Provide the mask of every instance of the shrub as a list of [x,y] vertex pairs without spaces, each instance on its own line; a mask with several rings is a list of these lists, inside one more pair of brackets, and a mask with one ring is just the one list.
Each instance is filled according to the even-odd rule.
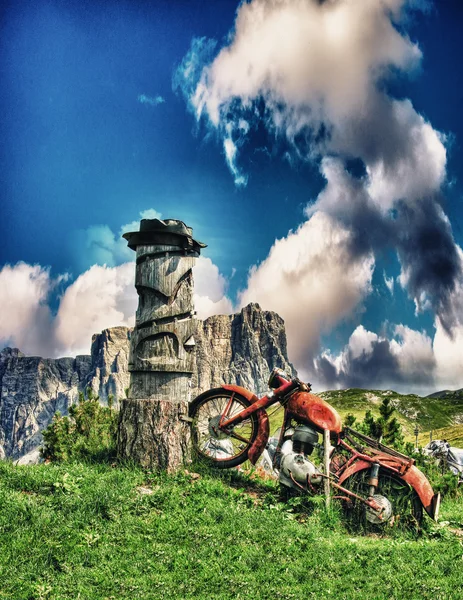
[[103,406],[99,401],[99,397],[94,397],[90,387],[87,391],[87,398],[81,391],[78,403],[69,407],[69,416],[62,416],[58,411],[54,416],[52,422],[43,432],[44,445],[41,449],[41,455],[44,459],[54,462],[63,462],[75,460],[86,460],[94,462],[109,461],[115,457],[118,413],[113,407],[113,399],[111,395],[108,399],[108,406]]

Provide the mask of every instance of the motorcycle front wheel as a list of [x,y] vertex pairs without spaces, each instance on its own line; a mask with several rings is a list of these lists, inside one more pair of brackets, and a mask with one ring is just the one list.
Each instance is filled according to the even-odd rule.
[[[366,532],[386,532],[392,529],[414,532],[419,531],[423,516],[423,506],[416,491],[406,482],[394,474],[385,470],[380,470],[377,487],[373,498],[384,508],[381,517],[359,500],[354,498],[344,503],[345,513],[351,530]],[[368,482],[370,474],[368,469],[357,473],[350,477],[343,483],[344,487],[365,498],[369,496],[369,487]]]
[[252,404],[245,397],[235,392],[221,388],[217,388],[204,393],[194,400],[190,406],[189,414],[192,419],[191,428],[192,445],[196,457],[209,464],[219,468],[229,468],[238,466],[247,460],[249,450],[257,436],[258,430],[258,419],[255,413],[225,433],[218,430],[218,423],[226,410],[226,418],[231,418]]

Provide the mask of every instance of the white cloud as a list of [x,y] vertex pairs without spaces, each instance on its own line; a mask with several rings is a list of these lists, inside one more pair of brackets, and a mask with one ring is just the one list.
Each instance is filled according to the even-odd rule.
[[449,336],[440,323],[436,320],[436,331],[433,342],[433,351],[436,358],[437,366],[437,380],[442,388],[463,388],[463,326],[461,325],[453,331],[453,335]]
[[[94,265],[80,275],[65,290],[59,300],[57,314],[53,315],[50,308],[51,296],[58,286],[69,279],[68,275],[51,278],[49,268],[21,263],[12,266],[6,264],[0,272],[0,346],[15,346],[25,353],[52,357],[89,353],[92,335],[108,327],[134,325],[138,298],[134,285],[135,262],[128,262],[117,266]],[[226,295],[227,281],[208,257],[199,257],[194,273],[195,287],[194,301],[198,317],[203,319],[214,314],[228,314],[233,312],[232,303]],[[133,224],[128,224],[128,229],[134,229]],[[154,218],[151,213],[145,217]]]
[[[378,116],[392,126],[387,140],[388,144],[396,143],[396,148],[374,157],[366,163],[369,180],[367,188],[371,197],[384,211],[393,208],[395,202],[402,199],[412,202],[438,191],[446,177],[446,159],[445,136],[438,132],[417,113],[409,100],[391,100],[384,104],[384,108]],[[379,125],[375,130],[382,133]]]
[[196,313],[198,318],[203,319],[216,314],[229,314],[233,312],[233,308],[231,300],[226,295],[226,291],[228,283],[224,276],[220,273],[218,267],[212,262],[210,258],[200,256],[197,261],[193,270],[194,284],[194,301]]
[[289,356],[299,369],[306,369],[308,357],[316,351],[321,333],[330,330],[343,319],[349,316],[370,290],[374,259],[370,254],[352,262],[349,249],[351,234],[325,213],[315,213],[310,219],[285,238],[275,242],[267,258],[260,264],[251,268],[246,289],[240,296],[240,305],[244,306],[251,301],[259,303],[263,309],[275,311],[285,319]]
[[[214,45],[206,40],[195,40],[175,76],[197,119],[219,133],[224,145],[226,161],[237,185],[246,184],[245,175],[238,165],[244,140],[260,119],[271,135],[289,141],[288,160],[318,160],[327,185],[307,211],[308,222],[273,246],[267,259],[252,270],[241,302],[258,301],[265,307],[278,310],[287,322],[290,358],[298,362],[315,348],[321,331],[328,330],[353,312],[369,291],[374,252],[395,246],[402,269],[399,280],[420,311],[432,309],[448,330],[458,325],[460,318],[448,296],[463,277],[463,269],[448,220],[437,199],[446,176],[446,137],[432,128],[407,99],[398,100],[388,96],[384,80],[397,71],[410,72],[421,63],[421,49],[407,37],[403,25],[407,10],[427,9],[428,3],[403,0],[330,0],[323,2],[295,0],[254,0],[240,4],[226,45],[213,56]],[[309,265],[313,281],[329,281],[319,292],[320,302],[311,299],[317,295],[293,275],[293,267],[286,265],[304,253],[301,264]],[[335,234],[319,242],[315,231],[320,212],[326,213],[332,231],[343,232],[345,238],[341,245]],[[364,166],[364,176],[351,176],[347,163],[354,158]],[[356,275],[351,286],[338,264]],[[297,296],[301,298],[300,314],[306,316],[297,323]],[[318,247],[323,249],[321,260],[314,260]],[[392,294],[393,280],[384,278]],[[288,249],[287,263],[282,248]],[[313,248],[309,236],[317,240]],[[339,299],[347,295],[345,304]]]
[[[421,51],[395,29],[389,18],[390,3],[379,1],[360,3],[355,0],[319,3],[296,0],[254,0],[239,7],[231,41],[202,72],[191,100],[198,117],[205,113],[214,125],[218,126],[234,99],[240,99],[244,106],[249,106],[256,98],[263,97],[271,113],[270,117],[277,128],[284,128],[295,133],[305,125],[316,126],[328,116],[330,121],[339,122],[345,115],[358,114],[371,91],[373,83],[392,65],[404,69],[414,66],[421,57]],[[185,73],[186,78],[197,75],[198,69]],[[405,2],[395,2],[397,11]],[[191,55],[185,64],[192,64]],[[193,52],[197,53],[197,47],[192,47]]]
[[362,326],[358,326],[352,334],[347,344],[336,356],[325,351],[314,360],[314,372],[316,385],[323,388],[343,387],[392,388],[400,392],[426,394],[443,389],[463,388],[463,327],[458,327],[451,338],[436,319],[434,339],[425,332],[414,330],[402,324],[396,325],[390,338],[367,330]]
[[355,359],[360,357],[363,353],[370,354],[372,350],[373,343],[378,341],[378,337],[375,333],[368,331],[360,324],[354,331],[350,337],[349,342],[349,349],[353,358]]
[[433,373],[435,370],[435,359],[433,351],[431,338],[423,331],[416,331],[402,324],[395,326],[394,333],[397,339],[391,342],[391,346],[393,353],[397,356],[404,379],[414,383],[415,385],[419,384],[420,378],[423,374],[423,370],[428,369]]
[[57,342],[66,354],[85,354],[89,353],[92,335],[106,328],[116,326],[133,326],[135,322],[134,316],[138,302],[138,298],[134,285],[134,276],[135,268],[134,263],[128,263],[115,267],[108,267],[95,265],[78,277],[66,290],[60,302],[58,313],[54,324]]
[[38,265],[31,265],[21,262],[14,266],[4,265],[0,272],[0,344],[19,347],[20,349],[27,348],[30,354],[48,353],[52,350],[54,342],[53,335],[49,337],[49,330],[52,319],[51,312],[47,302],[52,289],[56,286],[57,280],[52,280],[49,270]]
[[137,295],[134,286],[134,264],[130,263],[116,267],[101,267],[96,265],[81,275],[68,286],[60,300],[57,314],[53,315],[50,306],[51,297],[59,285],[68,279],[68,275],[51,278],[49,269],[20,262],[13,266],[5,265],[0,272],[0,304],[2,308],[0,315],[0,345],[17,347],[26,354],[53,357],[65,355],[88,354],[90,350],[91,336],[105,328],[120,325],[133,325],[137,301]]

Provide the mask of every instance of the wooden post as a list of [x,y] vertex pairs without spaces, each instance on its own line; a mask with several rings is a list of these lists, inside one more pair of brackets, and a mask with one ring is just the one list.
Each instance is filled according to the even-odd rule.
[[330,456],[331,450],[330,435],[330,431],[327,429],[325,429],[323,434],[324,456],[324,473],[328,476],[324,478],[324,488],[325,496],[326,508],[329,509],[330,503],[330,484],[329,480],[330,468]]
[[203,244],[192,239],[192,230],[180,220],[141,220],[140,231],[124,234],[130,248],[136,251],[136,273],[135,284],[139,297],[135,329],[132,335],[129,360],[130,382],[128,398],[123,401],[121,406],[117,444],[119,457],[129,459],[149,468],[173,471],[180,467],[188,457],[189,437],[189,426],[181,419],[182,415],[187,416],[191,378],[194,366],[194,333],[196,325],[194,318],[192,268]]

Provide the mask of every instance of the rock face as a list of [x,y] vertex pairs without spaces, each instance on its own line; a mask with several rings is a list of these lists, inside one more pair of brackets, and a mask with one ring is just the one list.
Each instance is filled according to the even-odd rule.
[[78,399],[78,390],[82,388],[90,369],[92,359],[88,356],[79,356],[75,358],[45,359],[38,357],[27,357],[18,350],[7,348],[0,353],[0,457],[8,457],[17,458],[29,452],[39,445],[41,441],[40,431],[48,425],[56,411],[66,413],[69,405]]
[[[47,359],[26,356],[17,349],[7,348],[0,352],[0,458],[17,459],[35,450],[42,441],[41,431],[49,424],[56,411],[67,414],[69,406],[77,401],[79,392],[90,386],[104,404],[111,394],[115,400],[123,398],[129,383],[128,360],[131,330],[124,327],[114,327],[92,337],[91,356],[78,356],[74,358]],[[191,398],[212,387],[218,387],[223,383],[236,383],[252,390],[259,394],[267,390],[267,381],[270,371],[275,367],[279,367],[292,374],[296,372],[287,359],[286,338],[283,320],[275,313],[261,310],[257,304],[250,304],[237,314],[214,316],[196,323],[196,363],[192,381]]]
[[283,319],[277,313],[261,310],[259,304],[249,304],[237,314],[212,316],[204,321],[199,321],[195,335],[196,347],[196,367],[192,382],[192,399],[207,389],[218,387],[227,382],[240,385],[253,391],[259,395],[268,391],[267,380],[272,369],[278,367],[290,374],[296,375],[296,371],[288,359],[285,328]]
[[105,330],[100,334],[94,334],[92,338],[91,353],[91,366],[86,381],[86,387],[90,386],[95,394],[99,396],[102,401],[106,403],[109,395],[113,395],[115,407],[118,405],[118,401],[125,397],[129,383],[128,360],[130,341],[132,330],[125,327],[115,327]]

